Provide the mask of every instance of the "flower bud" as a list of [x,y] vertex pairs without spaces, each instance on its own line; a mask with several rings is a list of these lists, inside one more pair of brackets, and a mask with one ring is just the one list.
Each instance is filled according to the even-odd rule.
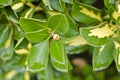
[[53,37],[54,40],[59,40],[60,38],[61,37],[57,34],[54,34]]

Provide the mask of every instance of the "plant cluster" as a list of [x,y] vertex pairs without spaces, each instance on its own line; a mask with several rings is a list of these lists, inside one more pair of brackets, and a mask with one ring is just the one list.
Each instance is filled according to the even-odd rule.
[[[93,70],[97,71],[102,70],[108,68],[113,61],[114,61],[116,65],[116,69],[120,72],[120,16],[120,0],[104,0],[104,6],[99,9],[92,5],[98,0],[0,0],[0,65],[0,80],[8,80],[12,79],[17,80],[23,80],[23,76],[25,77],[25,80],[29,80],[31,75],[35,73],[39,80],[54,80],[54,76],[58,76],[61,75],[57,72],[65,73],[66,74],[73,69],[70,61],[69,60],[69,55],[77,54],[94,48],[92,55],[92,62]],[[17,75],[20,79],[14,78],[14,75],[24,73],[24,75]]]

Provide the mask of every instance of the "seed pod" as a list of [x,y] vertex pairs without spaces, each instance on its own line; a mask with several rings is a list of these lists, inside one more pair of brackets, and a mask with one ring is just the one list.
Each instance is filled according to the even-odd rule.
[[57,34],[53,34],[53,39],[55,40],[59,40],[60,38],[61,37]]

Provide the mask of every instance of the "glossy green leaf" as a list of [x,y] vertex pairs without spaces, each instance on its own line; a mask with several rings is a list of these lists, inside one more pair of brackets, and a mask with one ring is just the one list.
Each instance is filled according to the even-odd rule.
[[[83,38],[84,38],[87,43],[93,46],[101,46],[105,44],[107,42],[108,38],[106,37],[108,37],[113,34],[112,33],[111,31],[108,26],[104,23],[101,24],[97,26],[86,28],[80,28],[80,33]],[[99,35],[94,33],[94,36],[93,33],[92,34],[91,36],[91,32],[93,32],[95,32],[92,30],[96,30],[96,32],[99,28],[100,30],[96,33],[100,33],[99,34]],[[105,32],[104,30],[104,33],[102,33],[104,28],[108,30],[109,32]],[[108,33],[110,32],[110,34]],[[100,31],[101,32],[99,32],[99,31]],[[110,31],[109,31],[109,30],[110,30]]]
[[63,2],[61,1],[63,0],[50,0],[50,4],[52,8],[58,11],[64,12],[65,7],[65,3]]
[[8,48],[3,47],[1,48],[0,49],[0,54],[1,52],[0,56],[2,60],[8,60],[12,58],[13,54],[13,40]]
[[60,41],[52,40],[50,48],[50,54],[52,58],[55,58],[55,60],[59,60],[57,61],[61,63],[65,61],[64,58],[64,53],[65,55],[64,50],[64,46],[62,42],[63,41]]
[[91,6],[84,4],[76,2],[75,2],[72,7],[72,13],[71,11],[72,16],[76,21],[86,24],[90,24],[100,22],[102,21],[101,17],[100,12],[99,10]]
[[[6,39],[1,37],[1,39],[2,41],[1,42],[3,42],[4,41],[4,43],[2,43],[2,47],[0,48],[0,52],[1,53],[0,56],[2,60],[8,60],[11,59],[12,55],[13,55],[13,46],[14,44],[13,44],[14,41],[13,41],[15,39],[13,38],[13,29],[12,28],[8,28],[8,30],[6,30],[7,31],[7,34],[8,36],[6,37]],[[4,36],[5,37],[5,35]],[[3,39],[3,40],[2,39]]]
[[64,14],[56,14],[58,15],[54,15],[50,17],[48,22],[48,26],[52,31],[53,32],[58,33],[62,35],[66,32],[67,32],[68,28],[69,28],[69,24],[67,20],[67,19]]
[[101,70],[106,68],[111,64],[113,60],[113,56],[114,46],[113,40],[109,40],[106,44],[101,47],[97,47],[94,49],[93,56],[93,69],[96,70]]
[[73,0],[61,0],[67,3],[69,3],[73,4]]
[[38,80],[54,80],[54,76],[53,73],[54,75],[53,70],[51,64],[48,64],[45,70],[40,73],[37,74]]
[[60,70],[58,71],[68,72],[68,64],[67,55],[66,55],[64,50],[64,46],[62,42],[63,41],[58,40],[60,41],[52,40],[50,48],[50,53],[52,65],[53,65],[55,69]]
[[33,19],[22,18],[21,17],[20,22],[21,27],[25,33],[27,39],[32,42],[35,43],[39,42],[43,40],[49,36],[49,33],[47,31],[47,22],[45,21],[41,21]]
[[65,51],[67,54],[78,54],[83,52],[87,50],[90,46],[86,45],[73,46],[69,46],[69,45],[64,48],[66,48]]
[[0,26],[1,27],[0,30],[0,48],[4,46],[5,43],[9,36],[10,29],[7,27],[6,28],[4,24],[3,26]]
[[27,60],[28,64],[28,68],[30,71],[37,72],[45,69],[47,65],[48,61],[49,51],[49,44],[48,40],[45,40],[33,46]]
[[78,29],[75,22],[74,21],[67,13],[66,15],[67,19],[69,23],[69,28],[67,32],[65,33],[63,37],[68,38],[77,36],[79,34]]
[[24,33],[20,28],[18,25],[14,25],[16,26],[15,31],[15,39],[18,40],[25,38]]
[[116,67],[119,73],[120,71],[120,48],[114,50],[114,54],[113,54],[116,65]]

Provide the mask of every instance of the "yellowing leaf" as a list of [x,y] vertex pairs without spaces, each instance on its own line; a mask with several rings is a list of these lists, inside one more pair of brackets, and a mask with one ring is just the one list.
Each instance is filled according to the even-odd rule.
[[80,11],[82,13],[96,19],[100,21],[102,21],[100,14],[100,13],[95,14],[92,10],[88,10],[88,9],[82,6],[78,6],[81,8]]
[[23,2],[19,2],[21,3],[14,4],[12,7],[13,10],[17,10],[21,8],[22,6],[23,8],[24,3]]
[[20,50],[15,50],[15,53],[18,54],[28,54],[30,52],[26,49],[18,49]]
[[119,52],[118,59],[118,63],[120,66],[120,54]]
[[6,74],[6,78],[10,80],[17,74],[17,71],[15,70],[13,70],[11,71]]
[[27,18],[30,16],[34,9],[32,8],[30,8],[26,13],[24,17]]
[[24,74],[24,80],[30,80],[29,72],[27,70]]
[[117,20],[118,17],[120,17],[120,14],[118,12],[114,11],[112,15],[115,20]]
[[32,44],[30,42],[27,46],[28,49],[30,50],[32,48]]
[[118,4],[117,8],[118,6],[118,13],[120,13],[120,4]]
[[75,46],[84,45],[88,43],[80,36],[78,36],[73,39],[67,42],[65,42],[71,46]]
[[47,11],[47,13],[51,16],[55,15],[60,14],[60,12],[52,11]]
[[5,48],[8,48],[10,45],[13,33],[13,29],[12,28],[8,39],[5,44]]
[[109,37],[110,36],[114,34],[114,33],[109,27],[107,23],[104,27],[98,28],[91,30],[90,29],[90,33],[87,35],[92,36],[97,36],[99,38]]
[[120,44],[118,42],[114,41],[115,47],[116,49],[120,48]]

